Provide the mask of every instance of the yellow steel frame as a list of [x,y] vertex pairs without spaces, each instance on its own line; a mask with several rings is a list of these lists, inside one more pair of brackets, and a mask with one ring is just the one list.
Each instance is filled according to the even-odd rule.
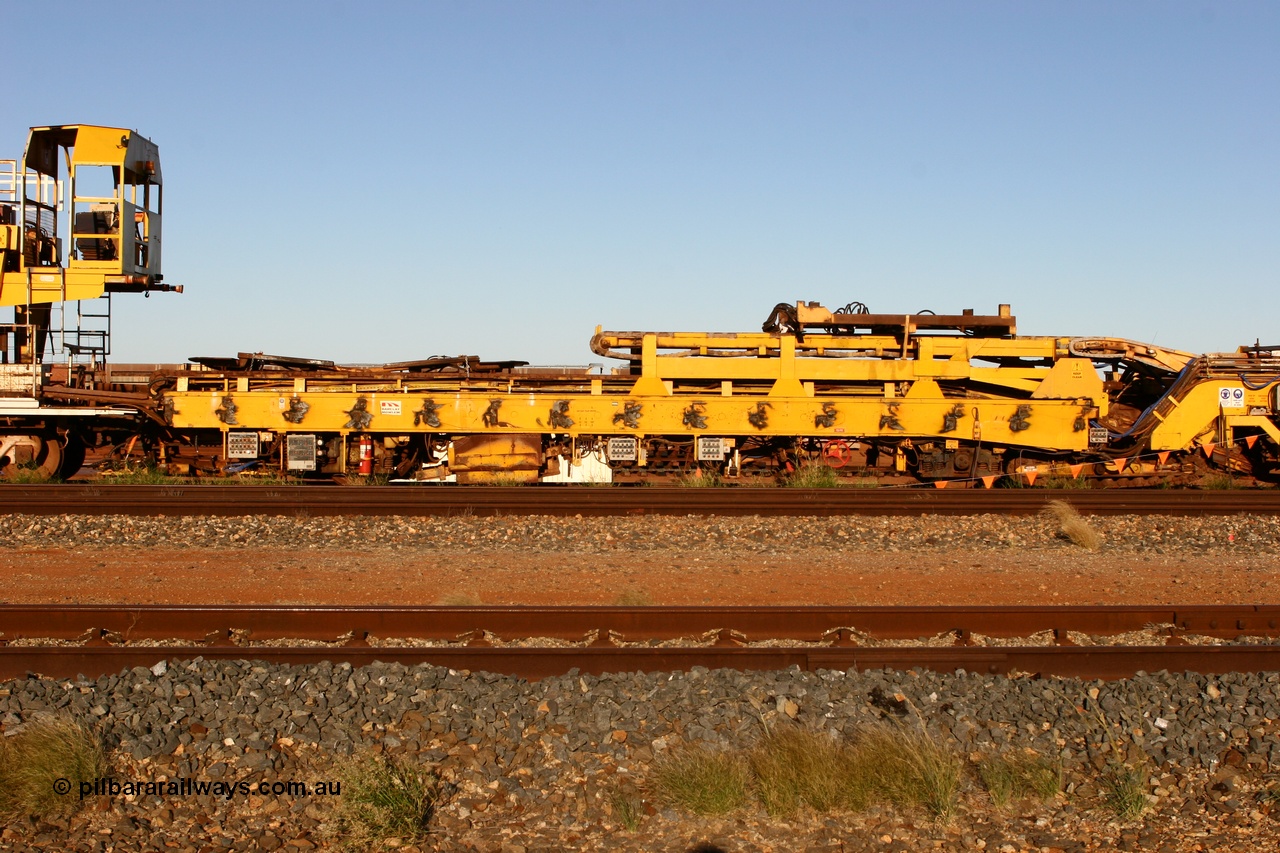
[[[980,441],[993,446],[1080,452],[1089,449],[1089,421],[1108,413],[1108,397],[1091,358],[1072,355],[1073,339],[1054,337],[983,337],[959,335],[829,334],[652,332],[607,332],[597,329],[591,345],[595,353],[630,359],[639,371],[598,376],[525,377],[515,374],[469,377],[347,376],[284,377],[266,372],[228,380],[217,373],[182,376],[168,397],[174,428],[228,431],[242,429],[348,435],[363,432],[392,436],[432,433],[450,435],[552,434],[563,437],[630,436],[795,437]],[[1255,363],[1204,356],[1157,408],[1147,446],[1152,450],[1185,450],[1199,443],[1233,440],[1236,430],[1259,430],[1280,444],[1280,431],[1270,415],[1274,386],[1251,390],[1241,381],[1245,370],[1257,370]],[[1220,409],[1220,390],[1243,389],[1243,407]],[[299,402],[309,407],[302,424],[284,418]],[[351,419],[361,400],[370,417],[367,423]],[[229,401],[235,405],[237,424],[224,423]]]
[[[518,378],[416,382],[402,379],[356,383],[299,378],[286,388],[277,377],[183,378],[167,397],[173,405],[173,426],[180,429],[255,429],[290,432],[410,434],[417,433],[481,434],[550,433],[571,437],[605,435],[900,437],[979,440],[1004,445],[1080,450],[1088,447],[1087,420],[1106,411],[1106,394],[1090,361],[1066,356],[1066,338],[988,339],[921,337],[907,347],[889,337],[812,335],[799,344],[790,334],[598,333],[592,346],[640,350],[641,375],[561,380],[558,386]],[[1039,364],[1026,367],[972,367],[971,358],[1035,359]],[[372,418],[366,427],[352,423],[350,414],[361,398]],[[300,425],[284,419],[297,400],[310,408]],[[434,407],[439,427],[415,415],[427,399]],[[946,394],[939,382],[965,383],[968,390]],[[228,399],[235,404],[237,424],[224,423]],[[624,412],[639,405],[635,426],[627,426]],[[861,357],[865,353],[896,351],[897,358]]]
[[[418,393],[407,390],[376,393],[309,391],[295,395],[270,392],[185,392],[166,395],[174,403],[173,426],[180,429],[261,430],[296,432],[407,434],[420,433],[484,434],[553,433],[572,437],[598,435],[680,435],[860,437],[922,437],[976,439],[999,444],[1079,450],[1087,449],[1087,430],[1078,429],[1081,416],[1088,417],[1088,407],[1077,401],[1022,401],[996,398],[793,397],[734,395],[691,395],[648,397],[624,393],[574,394],[516,391],[509,393],[458,391],[451,394]],[[373,417],[366,428],[348,427],[351,412],[362,398]],[[437,408],[440,427],[430,427],[413,416],[428,398]],[[631,404],[641,405],[638,427],[630,428],[615,420]],[[310,408],[300,425],[284,420],[295,398]],[[1023,405],[1031,406],[1025,430],[1013,431],[1009,425]],[[229,424],[220,419],[228,400],[234,403],[237,424]],[[959,425],[952,432],[943,432],[945,418],[955,412]],[[555,423],[552,406],[573,424]],[[815,423],[825,415],[835,415],[830,427]],[[751,421],[763,411],[763,426]],[[690,426],[693,416],[705,426]]]
[[[1173,401],[1172,410],[1163,415],[1155,414],[1161,421],[1153,430],[1150,446],[1152,450],[1176,450],[1190,447],[1196,442],[1218,442],[1234,440],[1234,429],[1248,427],[1259,428],[1280,445],[1280,433],[1270,417],[1247,414],[1254,409],[1269,410],[1270,400],[1274,393],[1273,386],[1260,389],[1249,389],[1241,381],[1208,379],[1195,386],[1179,399]],[[1219,394],[1221,389],[1243,390],[1243,405],[1238,409],[1221,409]],[[1230,430],[1231,434],[1221,434],[1219,429]]]
[[1068,350],[1069,339],[1046,337],[1002,338],[971,338],[960,336],[917,337],[906,342],[892,336],[854,335],[807,335],[801,343],[794,336],[757,333],[620,333],[597,330],[591,348],[601,354],[638,350],[642,373],[634,392],[653,397],[671,393],[665,382],[679,380],[718,380],[736,382],[772,382],[771,396],[803,396],[802,383],[907,383],[920,379],[968,381],[1034,394],[1053,370],[1043,366],[1013,367],[975,367],[971,362],[984,359],[1033,359],[1073,365],[1055,375],[1054,397],[1088,397],[1106,414],[1106,398],[1101,381],[1088,359],[1071,359]]
[[[159,198],[146,199],[147,192],[159,193],[161,181],[157,148],[151,141],[127,129],[87,125],[32,128],[26,159],[19,167],[19,183],[24,169],[55,179],[59,176],[58,148],[67,150],[67,178],[74,184],[76,171],[82,167],[101,166],[116,168],[119,178],[114,198],[56,198],[51,206],[55,210],[64,203],[102,201],[116,206],[116,230],[107,234],[76,233],[74,221],[67,233],[49,236],[59,242],[55,263],[29,266],[21,255],[19,269],[5,273],[0,266],[0,306],[30,305],[92,299],[102,296],[112,284],[134,284],[136,279],[152,276],[160,269],[160,221]],[[71,250],[79,237],[115,242],[114,260],[81,259]],[[0,227],[0,249],[18,251],[23,238],[20,223]],[[64,251],[70,256],[64,265],[60,260]]]

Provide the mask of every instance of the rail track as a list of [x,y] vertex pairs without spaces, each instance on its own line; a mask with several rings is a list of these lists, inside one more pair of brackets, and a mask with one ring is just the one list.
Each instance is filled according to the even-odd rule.
[[345,488],[340,486],[140,485],[59,484],[55,485],[0,485],[0,512],[31,514],[217,515],[224,516],[304,514],[314,516],[361,515],[445,516],[450,515],[682,515],[867,516],[962,515],[990,513],[1031,516],[1052,500],[1065,500],[1082,512],[1090,514],[1165,514],[1169,515],[1280,514],[1280,490],[1101,490],[1045,489],[941,490],[924,488],[824,489],[687,488],[676,487],[600,488],[555,486],[490,487],[482,486],[398,486]]
[[1159,670],[1211,673],[1280,670],[1280,616],[1280,606],[1103,607],[548,607],[249,607],[8,605],[0,607],[0,677],[15,678],[34,673],[55,677],[98,676],[167,659],[254,659],[290,665],[321,662],[431,664],[455,669],[501,673],[536,679],[577,670],[588,673],[687,670],[695,666],[744,670],[917,668],[1113,679]]

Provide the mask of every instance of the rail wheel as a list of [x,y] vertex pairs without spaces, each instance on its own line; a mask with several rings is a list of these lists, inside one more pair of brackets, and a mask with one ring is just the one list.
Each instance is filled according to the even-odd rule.
[[5,449],[0,474],[4,479],[14,481],[43,482],[59,476],[64,460],[64,445],[55,437],[37,435],[5,436]]
[[85,442],[79,436],[71,435],[66,438],[62,451],[62,461],[57,475],[62,479],[69,479],[77,473],[84,464],[86,457],[87,450]]

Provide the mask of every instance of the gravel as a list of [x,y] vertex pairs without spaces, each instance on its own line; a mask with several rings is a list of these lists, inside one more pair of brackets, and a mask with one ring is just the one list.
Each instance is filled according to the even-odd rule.
[[[1048,515],[1014,517],[985,513],[972,516],[879,517],[665,517],[427,517],[257,517],[9,516],[0,534],[0,547],[21,547],[238,548],[280,547],[310,550],[352,547],[423,551],[558,552],[600,554],[621,550],[631,553],[703,548],[738,555],[808,552],[815,549],[944,552],[962,549],[1079,552]],[[1085,517],[1102,538],[1101,555],[1274,553],[1280,542],[1280,517],[1254,515],[1187,517],[1133,515]]]
[[[33,678],[0,683],[0,732],[10,736],[39,716],[57,712],[90,722],[113,751],[114,775],[121,780],[313,781],[335,779],[334,763],[359,747],[434,767],[450,788],[428,841],[399,849],[513,853],[594,849],[685,851],[704,841],[727,851],[909,851],[1253,850],[1280,848],[1280,827],[1264,794],[1280,763],[1280,674],[1208,676],[1157,673],[1109,683],[964,674],[819,672],[572,675],[537,682],[428,667],[319,665],[297,667],[200,660],[136,669],[94,681]],[[994,554],[1038,554],[1051,564],[1081,552],[1049,517],[961,516],[814,518],[711,517],[575,518],[215,517],[11,516],[0,530],[0,547],[11,549],[117,550],[278,548],[308,552],[381,551],[392,554],[483,553],[792,555],[821,562],[824,553],[989,551]],[[637,830],[627,830],[613,805],[619,796],[641,800],[652,763],[687,743],[746,749],[768,729],[792,723],[853,737],[862,725],[890,718],[927,729],[971,762],[991,750],[1031,748],[1062,760],[1069,789],[1057,798],[1003,811],[993,808],[970,770],[958,817],[941,825],[918,813],[881,804],[859,813],[772,819],[755,809],[720,819],[693,818],[646,804]],[[70,818],[12,821],[0,830],[0,850],[301,851],[322,848],[333,802],[321,796],[96,796]],[[1223,567],[1235,558],[1269,559],[1280,544],[1280,517],[1095,516],[1087,519],[1103,538],[1097,556],[1194,556]],[[1117,757],[1143,765],[1154,810],[1143,820],[1118,823],[1100,808],[1102,771]]]
[[[334,763],[362,747],[437,771],[448,790],[429,839],[405,850],[557,851],[570,849],[685,850],[702,840],[728,850],[958,850],[1019,851],[1260,849],[1280,839],[1264,790],[1280,760],[1280,674],[1200,675],[1156,673],[1114,682],[1001,677],[968,673],[799,671],[743,673],[725,670],[591,676],[574,673],[533,683],[512,677],[390,664],[286,666],[197,660],[134,668],[99,680],[27,678],[0,684],[0,723],[6,736],[49,713],[88,721],[113,751],[117,780],[318,781],[336,779]],[[754,810],[718,820],[698,819],[646,805],[637,830],[627,830],[614,807],[619,797],[642,800],[651,764],[687,744],[747,749],[769,730],[796,724],[844,737],[886,719],[926,730],[970,761],[995,750],[1028,749],[1062,760],[1067,783],[1064,795],[1003,812],[991,806],[970,769],[959,813],[950,823],[933,823],[920,813],[879,805],[864,812],[773,820]],[[323,846],[333,800],[320,796],[196,795],[89,796],[86,807],[69,819],[13,821],[0,835],[2,850],[307,850]],[[1144,820],[1117,823],[1100,807],[1102,771],[1119,759],[1143,767],[1153,808]]]

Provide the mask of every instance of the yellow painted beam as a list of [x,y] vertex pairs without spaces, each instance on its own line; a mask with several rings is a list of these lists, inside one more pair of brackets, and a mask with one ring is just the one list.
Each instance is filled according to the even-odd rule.
[[[723,396],[717,388],[702,396],[639,397],[619,394],[469,393],[437,394],[324,392],[310,391],[295,393],[212,391],[167,394],[174,407],[173,426],[180,429],[249,429],[291,432],[404,434],[425,433],[478,434],[531,433],[579,435],[685,435],[766,436],[971,438],[975,416],[984,441],[999,444],[1086,450],[1088,431],[1075,429],[1080,407],[1073,401],[972,400],[937,397],[887,397]],[[1027,407],[1026,430],[1013,430],[1010,425],[1021,407]],[[627,427],[622,417],[629,404],[639,406],[635,427]],[[297,409],[300,402],[308,409],[300,424],[291,422],[283,416]],[[946,420],[959,406],[958,426],[944,433]],[[424,414],[430,408],[440,425],[430,426]],[[368,413],[367,426],[355,415]],[[823,426],[824,416],[831,416],[830,426]],[[234,411],[235,424],[224,420]]]

